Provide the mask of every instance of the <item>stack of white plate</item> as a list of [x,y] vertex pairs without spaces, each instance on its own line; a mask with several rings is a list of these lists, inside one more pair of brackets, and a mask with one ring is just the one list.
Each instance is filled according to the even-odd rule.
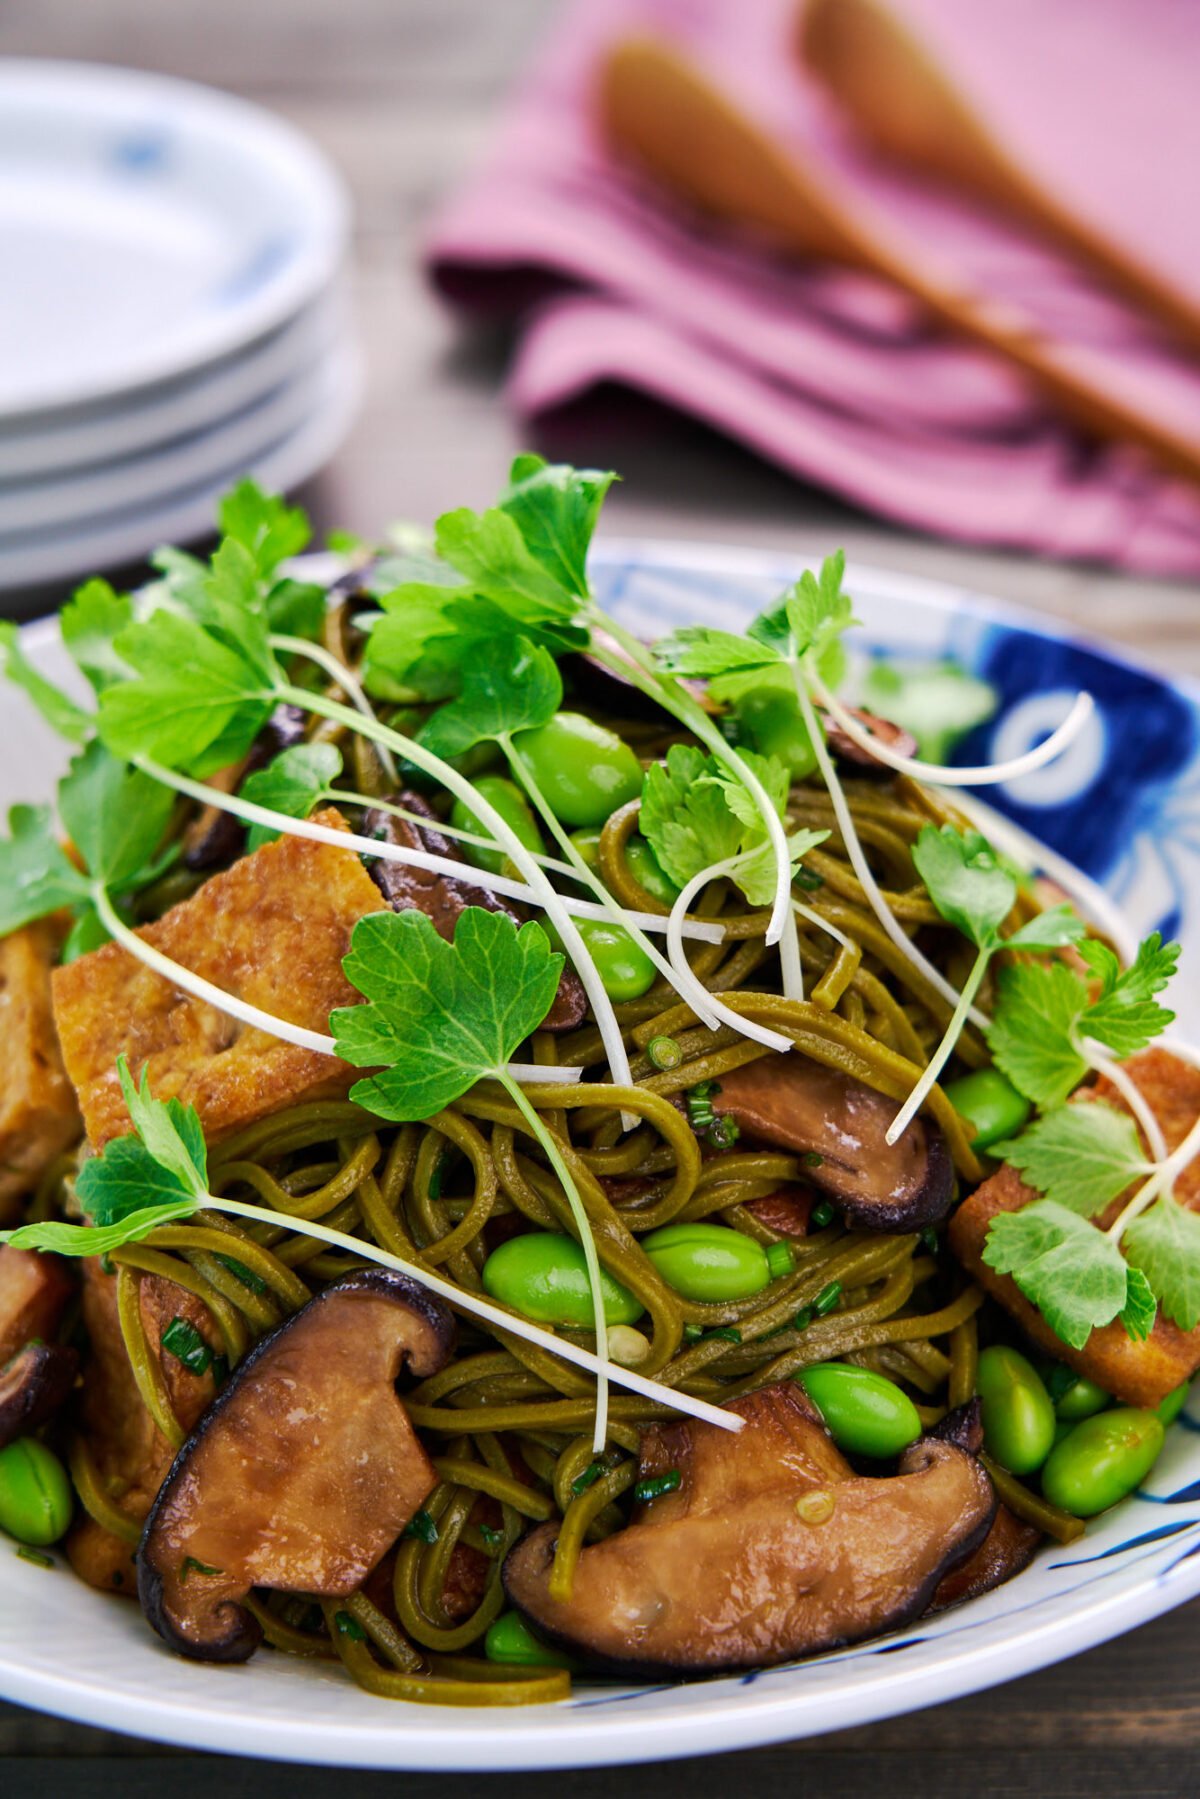
[[138,560],[164,542],[183,542],[211,528],[215,498],[243,473],[283,490],[312,475],[335,449],[353,416],[361,384],[341,290],[349,213],[340,182],[315,148],[287,124],[234,97],[172,79],[100,66],[0,59],[0,589],[69,579]]

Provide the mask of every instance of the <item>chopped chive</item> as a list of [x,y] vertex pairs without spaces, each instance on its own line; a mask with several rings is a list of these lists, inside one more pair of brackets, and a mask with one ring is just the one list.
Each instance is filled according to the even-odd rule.
[[354,1641],[365,1641],[366,1633],[363,1627],[351,1613],[340,1609],[335,1615],[334,1621],[338,1632]]
[[783,1241],[769,1244],[766,1250],[766,1257],[770,1279],[777,1280],[795,1271],[795,1259],[791,1247]]
[[208,1371],[213,1361],[213,1352],[192,1322],[176,1315],[161,1336],[161,1347],[172,1355],[190,1372],[199,1377]]
[[695,1343],[701,1340],[704,1333],[702,1327],[697,1324],[686,1324],[683,1331],[684,1339],[690,1343]]
[[212,1374],[215,1386],[220,1389],[228,1379],[230,1370],[228,1358],[222,1354],[213,1356],[212,1367]]
[[419,1509],[412,1517],[402,1533],[405,1538],[414,1538],[431,1545],[438,1541],[439,1533],[437,1524],[431,1515],[423,1509]]
[[795,871],[793,877],[793,884],[810,891],[818,889],[825,884],[823,876],[801,865]]
[[804,1153],[800,1158],[802,1166],[813,1170],[823,1165],[824,1157],[819,1152],[811,1151]]
[[683,1054],[679,1044],[675,1039],[665,1035],[659,1035],[650,1040],[646,1050],[647,1058],[656,1069],[663,1071],[673,1070],[681,1065]]
[[193,1556],[189,1555],[184,1558],[181,1567],[180,1578],[181,1584],[186,1584],[188,1577],[193,1573],[208,1577],[220,1576],[224,1571],[216,1567],[205,1564]]
[[575,1496],[579,1496],[594,1484],[605,1471],[603,1463],[599,1460],[595,1460],[572,1482],[571,1491]]
[[681,1471],[677,1468],[672,1468],[657,1476],[648,1478],[637,1483],[633,1489],[634,1499],[641,1503],[648,1502],[678,1489],[681,1483]]
[[39,1550],[28,1545],[18,1545],[15,1552],[18,1557],[35,1565],[47,1569],[53,1569],[56,1565],[54,1559]]
[[441,1199],[443,1181],[447,1157],[444,1153],[435,1164],[430,1176],[428,1184],[428,1198],[435,1201]]
[[110,1254],[106,1253],[99,1258],[101,1273],[112,1276],[115,1272],[115,1265]]
[[478,1529],[488,1554],[494,1558],[503,1543],[503,1531],[487,1524],[479,1524]]
[[795,1331],[802,1331],[808,1328],[811,1324],[815,1315],[814,1307],[806,1304],[794,1317],[790,1327]]
[[815,1229],[824,1229],[833,1222],[835,1215],[835,1208],[828,1200],[822,1200],[813,1207],[810,1216],[810,1221]]
[[834,1310],[840,1301],[843,1290],[842,1283],[835,1280],[827,1285],[818,1295],[813,1303],[813,1309],[816,1316],[824,1316]]
[[726,1149],[732,1146],[740,1136],[740,1128],[735,1119],[727,1115],[715,1118],[707,1133],[709,1143],[719,1149]]
[[718,1340],[727,1341],[734,1344],[742,1344],[742,1335],[739,1329],[735,1327],[716,1327],[708,1333],[706,1340]]
[[939,1239],[935,1229],[932,1225],[924,1227],[920,1234],[920,1242],[929,1253],[936,1255],[939,1249]]
[[261,1295],[267,1291],[267,1284],[264,1279],[235,1258],[218,1253],[215,1259],[251,1291]]

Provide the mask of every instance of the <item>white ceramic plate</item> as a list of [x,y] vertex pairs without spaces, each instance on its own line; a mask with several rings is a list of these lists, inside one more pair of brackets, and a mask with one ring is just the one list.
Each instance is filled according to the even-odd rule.
[[250,345],[280,327],[328,286],[345,252],[347,209],[339,182],[316,149],[284,122],[239,99],[171,78],[93,65],[9,59],[0,62],[0,240],[4,245],[4,279],[0,286],[0,417],[24,416],[120,394],[187,373]]
[[224,359],[176,381],[162,382],[131,397],[39,416],[34,422],[0,422],[0,494],[11,484],[39,482],[146,453],[238,418],[324,358],[347,336],[347,308],[337,291],[324,295],[248,351]]
[[[263,486],[281,491],[293,488],[323,468],[340,444],[358,409],[363,374],[357,353],[345,345],[322,363],[305,384],[308,400],[298,405],[289,390],[270,406],[275,431],[246,429],[244,421],[222,433],[224,452],[218,457],[198,456],[175,484],[148,505],[143,499],[124,509],[103,512],[87,523],[0,536],[0,592],[70,578],[140,560],[164,543],[186,543],[206,535],[212,527],[216,499],[244,474],[253,475]],[[157,482],[148,480],[146,486],[157,490]]]
[[[262,1653],[240,1669],[205,1667],[177,1660],[153,1637],[132,1605],[95,1595],[62,1569],[49,1573],[0,1552],[0,1690],[11,1699],[77,1719],[191,1747],[346,1766],[488,1771],[630,1762],[727,1750],[846,1727],[960,1696],[1079,1652],[1200,1594],[1200,1409],[1182,1418],[1148,1484],[1067,1549],[1048,1544],[1024,1575],[980,1600],[872,1643],[755,1675],[640,1688],[581,1684],[568,1703],[508,1712],[403,1706],[372,1699],[331,1668]],[[849,577],[869,648],[921,659],[949,655],[993,681],[1001,695],[1001,715],[960,752],[975,761],[1003,740],[1007,753],[1045,731],[1044,714],[1082,685],[1098,697],[1097,726],[1063,764],[998,797],[1002,806],[1110,886],[1140,932],[1159,924],[1182,934],[1190,955],[1200,954],[1200,692],[1142,671],[1118,654],[1088,647],[1047,623],[921,580],[857,568]],[[593,559],[597,593],[625,622],[649,635],[693,619],[734,623],[771,598],[798,569],[782,557],[665,545],[607,545]],[[22,701],[9,695],[0,718],[0,802],[48,797],[63,754]],[[52,624],[28,630],[29,653],[50,673],[65,665]]]

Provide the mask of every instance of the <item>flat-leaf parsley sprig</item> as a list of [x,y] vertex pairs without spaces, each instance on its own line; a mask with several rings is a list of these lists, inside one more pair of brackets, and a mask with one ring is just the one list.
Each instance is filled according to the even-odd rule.
[[980,833],[971,829],[962,832],[948,823],[939,828],[931,823],[924,826],[913,851],[913,860],[939,913],[973,943],[977,953],[952,1016],[936,1051],[887,1132],[888,1143],[896,1141],[919,1109],[956,1045],[992,958],[1001,950],[1036,952],[1052,951],[1081,940],[1085,926],[1068,905],[1057,906],[1035,915],[1006,939],[1000,929],[1017,901],[1017,882]]
[[[523,1339],[597,1377],[612,1382],[653,1401],[731,1431],[742,1426],[735,1414],[614,1364],[475,1293],[450,1282],[426,1266],[395,1255],[367,1239],[355,1237],[321,1223],[210,1192],[203,1132],[195,1110],[174,1099],[163,1102],[152,1097],[144,1075],[139,1088],[122,1057],[117,1068],[134,1132],[109,1142],[102,1153],[84,1163],[76,1186],[80,1204],[92,1222],[43,1221],[0,1232],[0,1241],[18,1248],[74,1256],[99,1256],[148,1237],[159,1227],[206,1210],[229,1216],[250,1227],[261,1226],[309,1237],[362,1260],[404,1272],[461,1312],[479,1318],[493,1329]],[[511,922],[500,920],[512,936],[517,936]]]

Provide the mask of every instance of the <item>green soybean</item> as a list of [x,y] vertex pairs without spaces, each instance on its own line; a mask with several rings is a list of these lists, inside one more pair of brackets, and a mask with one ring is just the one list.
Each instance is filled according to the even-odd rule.
[[58,1541],[70,1526],[74,1505],[71,1484],[61,1462],[39,1439],[21,1437],[0,1450],[0,1528],[25,1545],[44,1547]]
[[1071,1422],[1077,1422],[1103,1410],[1111,1403],[1111,1395],[1086,1376],[1076,1376],[1062,1391],[1056,1392],[1050,1387],[1056,1412],[1059,1418]]
[[577,924],[580,934],[590,953],[599,973],[606,992],[614,1002],[621,1003],[641,997],[653,985],[657,972],[654,964],[623,926],[600,920],[578,920]]
[[[481,1274],[486,1293],[526,1317],[537,1322],[590,1329],[595,1322],[583,1248],[569,1235],[549,1232],[531,1232],[509,1239],[488,1256]],[[606,1324],[631,1324],[643,1315],[642,1302],[602,1267],[600,1281]]]
[[765,755],[774,756],[786,766],[793,782],[805,779],[816,769],[816,758],[790,678],[785,683],[765,676],[752,689],[737,700],[735,710],[739,740]]
[[1190,1390],[1190,1381],[1184,1381],[1164,1397],[1154,1409],[1166,1428],[1177,1419],[1187,1400]]
[[[539,854],[543,848],[543,839],[527,798],[512,780],[500,775],[483,775],[474,782],[477,791],[498,812],[526,849]],[[502,873],[507,857],[501,849],[492,850],[464,844],[462,850],[467,859],[476,866],[494,873]],[[456,799],[452,808],[450,822],[455,828],[484,836],[491,834],[473,812],[460,800]]]
[[700,1302],[726,1302],[750,1297],[793,1268],[794,1260],[787,1244],[777,1243],[767,1248],[730,1227],[695,1222],[668,1224],[642,1238],[641,1246],[666,1284],[685,1298]]
[[1153,1466],[1161,1450],[1165,1435],[1164,1423],[1155,1411],[1121,1407],[1098,1413],[1078,1423],[1053,1450],[1042,1472],[1042,1491],[1052,1504],[1079,1517],[1090,1517],[1108,1509],[1135,1490]]
[[1018,1475],[1033,1473],[1046,1459],[1054,1443],[1056,1413],[1045,1386],[1027,1357],[1007,1346],[990,1346],[979,1355],[976,1390],[981,1400],[986,1449],[1008,1471]]
[[531,1632],[518,1612],[509,1611],[496,1618],[487,1630],[484,1643],[485,1656],[489,1661],[513,1665],[557,1667],[572,1670],[578,1665],[572,1658],[540,1640]]
[[600,875],[599,845],[602,833],[599,828],[591,827],[570,832],[570,839],[587,867],[595,874]]
[[624,846],[625,860],[632,875],[646,891],[661,904],[670,907],[678,898],[681,891],[663,870],[648,842],[641,835],[633,834],[627,840]]
[[972,1149],[979,1151],[1014,1134],[1023,1127],[1032,1110],[1030,1102],[995,1068],[974,1071],[945,1085],[943,1091],[957,1112],[968,1121],[974,1131]]
[[557,818],[570,826],[600,826],[619,807],[640,796],[643,778],[641,766],[631,747],[616,734],[581,714],[561,711],[544,726],[517,734],[513,741],[520,755],[528,764],[531,777]]
[[848,1363],[833,1362],[806,1367],[794,1377],[817,1407],[836,1444],[845,1451],[879,1459],[897,1456],[921,1435],[922,1425],[914,1403],[897,1384],[876,1372]]

